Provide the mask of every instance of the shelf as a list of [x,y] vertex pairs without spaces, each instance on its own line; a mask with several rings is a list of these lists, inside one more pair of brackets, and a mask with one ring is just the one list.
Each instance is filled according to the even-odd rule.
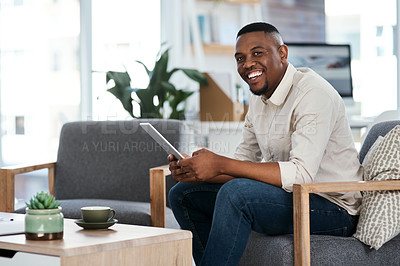
[[[220,28],[220,24],[214,24],[211,27],[211,16],[204,15],[196,27],[199,27],[196,38],[194,38],[196,42],[196,47],[201,46],[203,51],[197,51],[192,44],[192,53],[195,54],[200,53],[206,55],[215,55],[234,56],[235,51],[236,50],[232,39],[232,44],[226,41],[221,39],[221,36],[214,36],[222,32],[226,33],[224,28]],[[238,5],[231,10],[240,11],[241,16],[239,21],[247,21],[250,17],[251,9],[253,12],[256,20],[260,21],[262,17],[261,6],[264,2],[261,0],[194,0],[199,4],[211,3],[214,4],[212,8],[215,8],[216,5],[221,4],[220,11],[225,9],[226,6],[221,5]],[[198,15],[196,9],[196,5],[194,5],[193,10],[189,10],[190,15],[196,18]],[[222,16],[224,13],[215,12],[214,16]],[[212,18],[214,23],[219,23],[218,19]],[[251,5],[251,8],[246,8],[245,5]],[[211,10],[209,5],[208,11],[211,15]],[[234,21],[238,20],[234,15]],[[217,42],[220,41],[225,44]],[[211,43],[208,41],[214,41]]]
[[[223,45],[216,43],[213,43],[209,44],[204,44],[202,45],[204,53],[207,54],[212,54],[227,55],[231,55],[233,58],[235,51],[235,46],[233,45]],[[194,48],[192,45],[192,50],[194,53]]]

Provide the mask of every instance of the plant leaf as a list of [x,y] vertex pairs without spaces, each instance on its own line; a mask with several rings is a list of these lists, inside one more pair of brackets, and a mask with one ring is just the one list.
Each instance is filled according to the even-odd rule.
[[204,85],[207,85],[208,83],[206,77],[200,72],[198,70],[192,69],[181,68],[180,70],[181,70],[190,78],[195,81],[200,83]]
[[151,71],[150,71],[144,63],[138,60],[136,60],[136,62],[142,65],[145,69],[147,74],[150,76]]
[[115,84],[122,87],[129,87],[130,85],[131,79],[128,73],[129,72],[122,72],[108,71],[106,74],[106,82],[107,84],[110,80],[114,80]]
[[116,98],[120,100],[121,104],[122,104],[124,109],[133,117],[135,117],[133,114],[132,110],[133,108],[131,94],[133,90],[131,87],[124,87],[116,86],[108,90],[109,92],[113,94]]
[[175,94],[177,90],[176,91],[176,87],[171,83],[166,81],[161,81],[161,86],[168,92],[172,94]]
[[130,86],[130,82],[131,80],[129,74],[126,72],[118,72],[110,71],[106,73],[106,78],[107,84],[110,80],[114,80],[115,84],[115,86],[107,90],[108,91],[114,95],[117,99],[119,99],[125,110],[133,117],[135,117],[133,114],[132,109],[133,109],[131,93],[133,92],[133,90]]
[[171,97],[169,101],[170,106],[172,110],[172,111],[169,118],[172,119],[181,119],[181,120],[185,119],[184,112],[184,107],[182,110],[178,110],[178,106],[181,102],[185,102],[187,98],[191,96],[194,92],[192,91],[176,90],[176,94]]
[[150,77],[149,87],[154,88],[156,88],[155,85],[159,84],[162,80],[166,80],[167,74],[168,76],[167,70],[169,58],[169,49],[167,49],[167,50],[163,52],[159,59],[156,61],[151,78]]
[[[119,72],[109,71],[106,75],[106,80],[107,84],[111,80],[115,81],[115,86],[107,90],[111,93],[121,102],[125,110],[129,112],[132,117],[135,117],[132,111],[133,107],[132,103],[134,100],[140,105],[140,117],[145,118],[163,118],[163,107],[166,100],[173,110],[171,116],[176,117],[180,119],[184,119],[184,108],[182,110],[178,110],[178,105],[186,100],[193,92],[178,90],[176,88],[169,80],[174,73],[178,71],[183,71],[186,76],[195,81],[202,84],[207,84],[207,81],[204,75],[200,72],[194,69],[182,68],[175,68],[168,73],[169,49],[161,48],[153,69],[149,70],[143,62],[136,60],[136,62],[142,65],[145,69],[149,77],[149,82],[146,89],[134,89],[130,87],[131,78],[127,72]],[[159,102],[156,106],[153,101],[156,96]],[[132,99],[132,93],[136,93],[137,98]]]
[[140,108],[141,118],[162,118],[162,114],[160,112],[160,106],[155,106],[153,102],[154,95],[152,91],[148,89],[141,89],[136,91],[136,94],[140,100],[139,104]]

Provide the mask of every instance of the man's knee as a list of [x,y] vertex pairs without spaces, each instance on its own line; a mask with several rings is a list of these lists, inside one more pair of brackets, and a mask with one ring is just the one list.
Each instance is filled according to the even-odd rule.
[[169,190],[168,195],[168,199],[170,203],[171,207],[172,206],[178,202],[183,196],[182,186],[181,184],[183,183],[178,183],[175,185]]
[[229,181],[222,186],[218,193],[217,198],[217,202],[221,202],[223,204],[229,203],[236,206],[240,208],[240,205],[244,204],[244,201],[241,188],[247,183],[248,179],[243,179],[237,178],[239,179],[234,179]]
[[289,201],[292,203],[291,193],[289,193],[280,188],[269,184],[254,180],[242,178],[238,178],[230,181],[224,184],[219,191],[218,196],[221,201],[229,201],[233,204],[237,206],[246,204],[246,202],[253,202],[261,200],[265,202],[271,201],[271,203],[278,201],[283,201],[281,202]]
[[178,203],[182,202],[186,195],[190,193],[191,191],[195,191],[196,189],[196,184],[178,182],[177,184],[172,187],[168,193],[168,199],[171,205],[171,207],[174,203]]

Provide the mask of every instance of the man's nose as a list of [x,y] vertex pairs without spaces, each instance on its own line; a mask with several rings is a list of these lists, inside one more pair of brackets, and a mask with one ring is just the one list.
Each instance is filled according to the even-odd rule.
[[243,64],[243,66],[245,69],[250,68],[255,65],[255,61],[252,59],[247,59]]

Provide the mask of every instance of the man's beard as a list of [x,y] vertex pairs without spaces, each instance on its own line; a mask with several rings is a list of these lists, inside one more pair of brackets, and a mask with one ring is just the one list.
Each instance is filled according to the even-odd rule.
[[268,88],[268,82],[266,82],[264,86],[263,86],[261,90],[255,91],[252,90],[250,86],[250,91],[255,95],[259,96],[263,95],[267,92]]

